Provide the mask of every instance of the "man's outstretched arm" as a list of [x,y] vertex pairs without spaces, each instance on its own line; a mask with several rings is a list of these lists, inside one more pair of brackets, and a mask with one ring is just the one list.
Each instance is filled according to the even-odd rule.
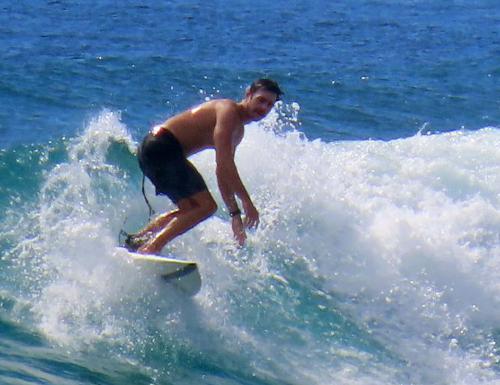
[[[219,188],[223,199],[229,211],[235,213],[238,209],[236,196],[241,200],[245,214],[245,224],[250,227],[257,227],[259,220],[259,215],[246,189],[241,180],[234,161],[235,149],[234,137],[235,131],[239,129],[241,125],[234,107],[230,105],[222,105],[217,112],[217,121],[214,132],[214,141],[216,153],[216,172]],[[241,230],[242,234],[234,233],[241,245],[245,238],[243,226],[239,229],[238,219],[241,223],[241,218],[237,215],[232,217],[233,230]]]

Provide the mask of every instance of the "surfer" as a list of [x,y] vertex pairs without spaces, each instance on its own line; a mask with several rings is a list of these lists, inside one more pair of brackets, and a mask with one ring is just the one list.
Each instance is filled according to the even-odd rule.
[[[259,223],[259,214],[242,182],[234,161],[236,148],[244,136],[244,125],[253,121],[259,121],[268,114],[282,93],[277,83],[269,79],[257,79],[247,89],[244,98],[239,102],[227,99],[212,100],[170,118],[163,123],[153,128],[144,139],[138,150],[139,165],[144,174],[155,186],[157,195],[166,195],[178,207],[174,211],[161,214],[136,234],[129,234],[125,242],[128,249],[146,254],[158,254],[166,244],[179,235],[187,231],[214,214],[217,209],[217,205],[200,174],[187,158],[191,155],[206,149],[215,149],[217,183],[223,200],[228,210],[235,239],[241,247],[246,239],[245,228],[257,227]],[[244,221],[240,210],[236,197],[240,200],[244,214]]]

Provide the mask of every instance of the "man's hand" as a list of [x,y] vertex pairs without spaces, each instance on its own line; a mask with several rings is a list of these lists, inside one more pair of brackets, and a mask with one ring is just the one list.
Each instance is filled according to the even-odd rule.
[[243,246],[245,242],[246,238],[245,228],[244,226],[240,215],[235,215],[237,216],[232,217],[231,221],[232,223],[232,228],[234,236],[240,246]]
[[247,201],[245,202],[241,202],[243,203],[243,207],[245,214],[245,222],[244,220],[245,227],[250,228],[257,228],[259,224],[259,214],[257,210],[251,201]]

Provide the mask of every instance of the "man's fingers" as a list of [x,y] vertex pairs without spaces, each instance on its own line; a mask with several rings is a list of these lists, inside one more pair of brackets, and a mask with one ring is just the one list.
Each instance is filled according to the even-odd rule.
[[235,240],[238,242],[239,246],[243,246],[245,242],[246,238],[246,234],[244,229],[244,225],[240,217],[234,217],[232,221],[232,227],[234,235]]
[[245,242],[246,238],[246,235],[244,231],[243,231],[236,234],[235,233],[235,237],[239,245],[239,246],[243,246]]
[[259,219],[257,218],[246,217],[245,220],[245,226],[248,228],[257,228],[259,224]]

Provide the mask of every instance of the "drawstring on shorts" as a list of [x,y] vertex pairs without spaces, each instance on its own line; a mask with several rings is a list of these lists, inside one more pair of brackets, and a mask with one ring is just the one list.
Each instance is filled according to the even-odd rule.
[[149,211],[149,220],[153,216],[155,212],[146,196],[145,189],[145,176],[143,173],[142,184],[142,193],[145,201],[148,207]]

